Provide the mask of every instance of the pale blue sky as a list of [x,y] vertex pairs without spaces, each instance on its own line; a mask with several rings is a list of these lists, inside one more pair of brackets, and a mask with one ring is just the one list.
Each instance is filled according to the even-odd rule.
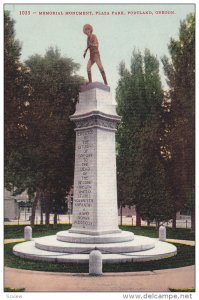
[[[90,4],[86,5],[80,4],[20,4],[6,4],[5,9],[11,10],[11,15],[16,21],[15,27],[16,31],[16,36],[22,43],[22,60],[26,59],[30,56],[37,53],[43,55],[49,46],[57,46],[61,51],[61,55],[73,58],[75,62],[79,63],[81,67],[79,74],[87,78],[86,69],[86,65],[89,57],[88,53],[85,61],[83,58],[83,52],[86,46],[86,36],[82,33],[82,28],[85,23],[89,23],[93,25],[95,34],[97,35],[100,45],[100,51],[102,60],[113,95],[119,78],[118,71],[119,64],[123,59],[129,67],[132,52],[134,48],[140,49],[142,51],[147,48],[160,59],[163,55],[168,54],[168,44],[171,37],[177,37],[181,20],[185,18],[187,14],[196,10],[193,4],[118,4]],[[60,15],[52,16],[38,15],[38,11],[55,11],[59,12],[72,11],[91,11],[93,15],[82,16],[80,15]],[[153,15],[128,15],[128,11],[152,11]],[[96,66],[93,66],[93,81],[102,81],[101,76]],[[155,11],[175,11],[175,14],[155,15]],[[30,10],[31,16],[20,15],[19,11]],[[112,11],[123,11],[126,15],[112,15]],[[109,12],[110,15],[96,15],[97,10],[99,12]],[[163,73],[161,67],[161,74],[163,79]],[[37,15],[32,13],[37,11]]]

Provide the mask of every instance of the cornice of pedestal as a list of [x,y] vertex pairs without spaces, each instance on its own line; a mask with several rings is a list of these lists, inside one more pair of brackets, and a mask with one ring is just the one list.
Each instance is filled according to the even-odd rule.
[[110,92],[110,88],[109,86],[104,84],[100,82],[90,82],[92,83],[85,84],[80,87],[80,92],[84,92],[92,89],[100,89],[105,91]]
[[96,117],[104,118],[105,119],[114,120],[118,122],[121,120],[121,117],[115,114],[109,114],[96,110],[95,110],[82,114],[75,114],[71,116],[70,117],[71,120],[75,122],[78,120],[81,120],[90,118],[95,116]]
[[83,128],[98,127],[115,131],[117,123],[121,120],[121,117],[117,115],[116,109],[116,105],[117,104],[113,103],[110,91],[110,87],[107,86],[99,82],[93,82],[95,83],[90,83],[81,87],[81,91],[79,95],[79,101],[76,106],[76,110],[74,114],[70,118],[77,126],[76,130],[79,130]]
[[93,112],[91,113],[90,113],[80,117],[72,117],[71,120],[75,122],[76,126],[76,130],[84,129],[89,128],[95,127],[99,128],[106,129],[113,131],[117,131],[116,130],[117,123],[122,119],[118,116],[111,116],[103,114],[102,115],[99,111],[98,113]]

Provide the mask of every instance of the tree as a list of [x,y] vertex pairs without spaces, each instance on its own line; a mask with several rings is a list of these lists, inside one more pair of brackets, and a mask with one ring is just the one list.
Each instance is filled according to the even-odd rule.
[[195,208],[193,198],[195,187],[195,104],[195,15],[190,13],[185,20],[181,22],[178,39],[171,38],[168,48],[169,48],[170,58],[163,57],[162,61],[164,66],[165,75],[167,76],[167,81],[169,88],[169,100],[170,98],[169,108],[165,113],[165,121],[166,133],[164,136],[164,142],[166,151],[170,153],[167,170],[174,201],[174,207],[176,212],[188,205],[192,212],[193,219]]
[[29,70],[20,62],[21,50],[20,42],[15,38],[14,21],[10,16],[8,11],[4,11],[4,16],[4,116],[5,124],[4,128],[5,154],[4,158],[5,174],[5,186],[8,190],[13,191],[17,194],[22,192],[28,185],[29,177],[30,173],[25,164],[21,163],[23,161],[24,151],[26,145],[27,123],[27,113],[28,113],[26,104],[30,95],[30,86],[28,78]]
[[30,70],[30,81],[32,89],[31,99],[29,104],[30,110],[28,129],[28,137],[31,148],[31,153],[34,157],[34,164],[30,163],[34,170],[35,182],[35,187],[45,194],[45,203],[46,223],[49,224],[49,214],[53,209],[57,214],[56,203],[52,200],[58,198],[53,195],[65,195],[67,191],[73,183],[73,179],[75,138],[73,125],[69,118],[70,115],[74,113],[76,103],[78,99],[79,87],[84,80],[75,74],[80,65],[74,63],[72,59],[61,57],[60,53],[57,49],[49,48],[44,57],[37,55],[31,57],[25,62]]
[[160,149],[161,140],[160,140],[162,128],[161,119],[163,95],[159,73],[159,61],[146,48],[144,56],[139,52],[134,51],[131,61],[131,67],[129,72],[126,68],[123,62],[120,66],[120,79],[117,89],[118,114],[122,116],[122,121],[119,126],[117,135],[118,149],[118,182],[119,188],[118,192],[119,200],[123,199],[126,205],[135,205],[142,218],[149,221],[156,220],[157,222],[169,219],[170,215],[171,202],[170,195],[166,187],[165,172]]
[[15,194],[23,192],[25,189],[34,198],[32,216],[32,226],[34,222],[35,209],[40,200],[44,198],[48,200],[45,201],[46,222],[49,223],[49,214],[52,210],[56,211],[57,204],[53,200],[55,195],[65,195],[67,190],[73,183],[74,147],[75,140],[73,124],[70,121],[69,116],[74,113],[76,103],[78,99],[79,87],[84,80],[76,74],[79,67],[71,58],[62,57],[58,50],[51,48],[46,52],[45,56],[35,55],[29,58],[25,64],[20,61],[21,45],[15,38],[14,22],[6,11],[4,15],[5,29],[5,48],[4,52],[5,74],[5,187],[10,190],[14,188]]
[[21,66],[19,60],[21,53],[21,49],[19,41],[15,39],[14,22],[10,17],[8,11],[4,11],[4,65],[5,69],[4,76],[5,84],[4,88],[5,110],[5,144],[7,148],[6,150],[9,150],[9,147],[15,137],[15,133],[18,139],[19,134],[18,129],[19,117],[21,113],[19,109],[20,105],[17,104],[20,103],[21,105],[21,93],[23,99],[23,79],[21,75]]

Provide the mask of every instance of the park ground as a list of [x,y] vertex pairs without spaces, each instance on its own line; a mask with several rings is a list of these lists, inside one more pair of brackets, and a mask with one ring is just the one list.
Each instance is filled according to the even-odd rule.
[[[195,265],[189,265],[184,267],[160,270],[151,270],[135,272],[106,272],[101,276],[91,276],[87,273],[83,273],[51,272],[32,270],[28,270],[17,268],[12,268],[9,266],[5,266],[4,275],[4,286],[14,289],[21,289],[25,288],[26,292],[93,292],[146,292],[167,292],[173,289],[182,290],[195,288]],[[189,230],[183,229],[178,229],[176,233],[173,229],[168,229],[168,242],[178,243],[191,246],[195,246],[194,236]],[[12,243],[21,241],[24,226],[16,226],[5,226],[5,243]],[[44,229],[41,234],[41,226],[36,226],[33,230],[35,237],[39,235],[52,234],[62,225],[58,225],[57,229],[54,228]],[[142,229],[133,228],[134,232],[138,231],[144,234],[155,236],[156,232],[153,228],[146,229],[146,227]],[[180,236],[181,239],[176,239],[176,235]]]
[[168,292],[173,288],[175,289],[194,288],[195,284],[195,270],[194,265],[182,268],[152,271],[120,273],[105,273],[101,276],[89,276],[88,274],[66,273],[43,272],[6,268],[5,269],[5,286],[15,288],[25,288],[25,291],[30,292],[146,292]]

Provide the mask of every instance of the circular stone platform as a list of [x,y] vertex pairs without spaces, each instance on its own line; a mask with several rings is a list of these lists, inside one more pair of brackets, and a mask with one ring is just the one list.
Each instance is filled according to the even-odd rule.
[[13,248],[13,252],[14,254],[23,258],[40,261],[47,261],[59,263],[65,262],[76,263],[88,263],[89,259],[89,254],[93,249],[98,249],[102,252],[103,258],[103,263],[117,263],[131,261],[145,261],[161,259],[173,256],[177,254],[177,250],[174,245],[154,239],[142,236],[134,236],[134,240],[120,243],[94,244],[73,243],[58,241],[55,236],[48,236],[46,237],[38,238],[31,241],[17,244]]
[[107,243],[95,244],[73,243],[58,241],[55,236],[45,236],[47,237],[38,238],[35,242],[35,247],[42,250],[57,252],[70,253],[90,253],[93,249],[97,248],[99,250],[103,253],[107,253],[107,251],[111,253],[118,253],[131,252],[147,250],[155,247],[155,243],[153,239],[146,237],[142,237],[144,236],[137,237],[132,241],[123,242],[119,243]]

